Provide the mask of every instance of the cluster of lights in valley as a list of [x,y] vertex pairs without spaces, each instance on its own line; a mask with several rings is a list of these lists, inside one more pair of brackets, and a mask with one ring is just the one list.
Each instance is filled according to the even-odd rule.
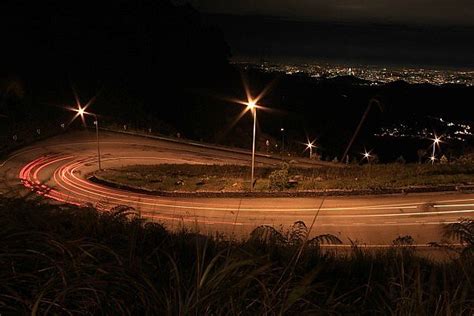
[[341,65],[335,65],[323,63],[297,63],[291,64],[274,62],[276,63],[262,62],[255,63],[250,61],[236,61],[235,63],[243,67],[255,67],[264,71],[269,72],[283,73],[288,75],[303,74],[316,78],[331,78],[341,76],[354,76],[364,80],[368,81],[367,85],[377,85],[402,80],[411,84],[431,84],[435,85],[456,84],[470,86],[474,86],[474,70],[446,70],[415,68],[390,68],[374,66],[357,65],[353,66]]
[[[433,137],[433,132],[429,129],[425,127],[417,129],[408,125],[408,124],[401,123],[397,125],[392,127],[382,127],[380,131],[373,136],[380,137],[407,138],[417,138],[424,139],[428,138]],[[442,118],[436,118],[446,131],[444,137],[445,139],[450,140],[454,140],[464,142],[474,137],[474,134],[472,126],[466,123],[452,122],[447,121]]]

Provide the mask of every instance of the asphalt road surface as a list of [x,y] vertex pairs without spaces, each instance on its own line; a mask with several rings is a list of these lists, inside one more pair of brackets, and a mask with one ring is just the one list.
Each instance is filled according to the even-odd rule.
[[[162,222],[170,229],[186,226],[204,233],[221,232],[243,237],[261,224],[287,228],[297,221],[304,221],[308,227],[314,222],[312,235],[332,233],[348,244],[350,240],[369,245],[388,245],[398,236],[411,235],[419,246],[432,241],[440,241],[442,225],[474,216],[474,193],[445,193],[344,197],[284,198],[188,198],[160,197],[129,192],[89,182],[86,176],[97,169],[97,148],[94,132],[73,132],[43,141],[14,153],[4,161],[0,161],[0,194],[38,194],[55,201],[80,205],[89,203],[105,211],[119,204],[133,207],[150,220]],[[214,147],[105,132],[101,132],[102,168],[108,168],[133,164],[181,163],[200,164],[250,164],[250,154],[243,151],[222,150]],[[259,154],[256,166],[279,164],[279,158]],[[321,167],[321,165],[300,158],[298,165]]]

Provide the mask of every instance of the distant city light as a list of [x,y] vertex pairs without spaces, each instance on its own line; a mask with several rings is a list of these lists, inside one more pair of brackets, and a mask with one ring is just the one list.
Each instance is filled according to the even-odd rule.
[[437,121],[441,122],[442,126],[446,131],[442,137],[437,137],[433,138],[433,133],[427,128],[419,128],[406,123],[399,123],[390,127],[382,127],[379,132],[375,133],[374,136],[379,137],[410,138],[425,139],[429,139],[434,142],[438,139],[437,145],[447,140],[451,140],[465,142],[471,139],[474,135],[472,126],[464,122],[451,122],[441,118],[436,118]]
[[419,68],[407,67],[396,67],[389,69],[378,67],[361,66],[348,68],[348,66],[340,65],[330,65],[322,63],[316,63],[310,64],[306,63],[288,64],[275,62],[271,63],[256,64],[249,62],[236,62],[238,64],[255,66],[267,72],[273,72],[284,73],[291,75],[302,73],[314,78],[333,78],[339,76],[344,76],[349,73],[360,78],[369,81],[365,85],[376,86],[385,83],[402,80],[412,84],[423,84],[428,83],[436,85],[455,84],[463,84],[467,86],[474,86],[474,72],[470,71],[446,70],[442,71]]

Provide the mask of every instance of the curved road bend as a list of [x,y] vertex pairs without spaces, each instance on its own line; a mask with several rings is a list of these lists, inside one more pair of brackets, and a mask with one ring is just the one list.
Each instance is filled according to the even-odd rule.
[[[223,232],[244,235],[259,225],[288,226],[297,221],[303,221],[309,226],[317,213],[313,234],[331,233],[340,237],[346,243],[349,239],[373,245],[390,244],[397,236],[410,235],[420,244],[440,240],[441,228],[443,224],[457,221],[460,217],[472,217],[474,213],[474,194],[460,193],[444,193],[400,195],[312,198],[179,198],[150,196],[107,187],[88,181],[85,176],[97,169],[96,145],[92,134],[87,132],[75,132],[46,140],[14,153],[5,161],[0,161],[0,177],[4,179],[0,186],[0,192],[5,193],[20,190],[24,195],[32,190],[47,198],[62,202],[80,205],[91,203],[99,208],[108,209],[117,205],[129,205],[140,211],[142,216],[165,223],[170,228],[185,225],[198,228],[201,232]],[[248,164],[249,156],[242,153],[133,136],[110,133],[101,133],[101,147],[104,169],[131,164],[183,163],[202,164]],[[278,159],[267,156],[257,156],[257,165],[275,165],[279,163]]]

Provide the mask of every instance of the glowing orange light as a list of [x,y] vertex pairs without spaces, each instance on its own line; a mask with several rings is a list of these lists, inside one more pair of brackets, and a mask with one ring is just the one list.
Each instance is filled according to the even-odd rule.
[[308,139],[307,138],[307,143],[300,143],[306,146],[305,150],[304,151],[310,150],[311,152],[313,148],[317,148],[317,145],[316,147],[315,142],[316,140],[311,141]]
[[371,153],[373,151],[369,151],[365,150],[364,153],[362,153],[364,159],[367,159],[369,161],[372,156]]
[[249,100],[247,103],[247,108],[250,110],[254,110],[257,106],[256,101],[254,100]]

